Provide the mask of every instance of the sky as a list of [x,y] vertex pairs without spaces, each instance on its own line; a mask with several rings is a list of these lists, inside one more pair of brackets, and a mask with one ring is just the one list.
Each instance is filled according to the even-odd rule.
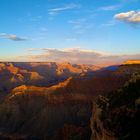
[[119,62],[124,61],[128,59],[140,59],[140,0],[72,0],[0,0],[0,61],[68,61],[72,63],[108,63]]

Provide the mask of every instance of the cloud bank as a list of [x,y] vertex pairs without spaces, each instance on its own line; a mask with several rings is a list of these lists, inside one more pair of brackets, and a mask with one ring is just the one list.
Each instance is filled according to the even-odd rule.
[[121,21],[133,24],[140,24],[140,11],[130,11],[128,12],[120,13],[115,15],[114,18],[120,21]]
[[[27,56],[19,56],[19,60],[20,58],[21,60],[26,59],[28,61],[47,61],[60,62],[67,61],[73,63],[91,64],[93,64],[116,63],[122,62],[129,59],[140,59],[140,54],[121,55],[112,55],[104,53],[93,51],[95,50],[86,50],[78,48],[72,48],[58,49],[42,48],[38,49],[32,48],[27,50],[28,54]],[[38,55],[37,53],[38,51]]]
[[0,38],[8,39],[14,41],[23,41],[27,39],[25,38],[19,37],[16,35],[12,34],[0,33]]

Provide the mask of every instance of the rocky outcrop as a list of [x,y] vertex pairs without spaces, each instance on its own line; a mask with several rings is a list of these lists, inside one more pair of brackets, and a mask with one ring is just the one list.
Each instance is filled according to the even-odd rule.
[[[0,139],[3,136],[7,136],[7,138],[18,135],[23,136],[28,140],[29,139],[40,139],[38,140],[46,139],[51,140],[52,136],[54,139],[52,140],[58,140],[58,137],[60,137],[60,133],[62,133],[61,137],[65,137],[63,131],[72,131],[66,134],[70,136],[69,137],[73,134],[77,133],[77,135],[81,132],[85,130],[83,130],[89,123],[89,119],[91,115],[91,106],[90,102],[86,101],[87,102],[82,102],[79,100],[70,100],[66,99],[62,102],[59,101],[62,100],[58,97],[56,97],[56,99],[49,101],[48,96],[41,94],[43,95],[33,94],[21,94],[11,97],[11,96],[6,99],[0,106],[0,129],[1,135]],[[73,131],[71,127],[67,126],[69,125],[73,126]],[[55,134],[57,136],[55,139]],[[23,89],[25,88],[27,87],[23,87]],[[78,132],[78,128],[80,129]]]
[[72,77],[69,78],[63,82],[60,82],[59,84],[49,87],[42,87],[32,86],[24,85],[18,86],[12,90],[12,94],[14,95],[21,94],[48,94],[60,89],[65,88],[69,83],[72,79]]
[[140,119],[139,121],[140,113],[140,75],[136,74],[126,83],[124,87],[120,89],[107,94],[108,95],[103,96],[99,96],[93,106],[93,113],[91,119],[91,125],[92,133],[91,140],[139,140],[140,138],[140,132],[139,134],[140,126]]
[[122,64],[126,65],[139,64],[140,64],[140,60],[129,60],[127,61],[126,61]]
[[119,140],[113,135],[115,134],[105,128],[104,125],[103,121],[101,120],[103,109],[98,106],[100,105],[98,105],[95,103],[94,103],[92,112],[93,112],[91,119],[91,128],[92,132],[91,136],[91,140]]
[[11,89],[17,87],[15,86],[24,85],[43,86],[51,86],[63,81],[72,76],[76,76],[82,74],[80,73],[85,73],[91,71],[93,71],[97,69],[96,66],[92,65],[74,65],[67,62],[63,63],[47,62],[31,62],[33,63],[27,62],[1,62],[0,65],[0,75],[1,79],[0,84],[0,90],[2,90],[7,93],[10,92]]

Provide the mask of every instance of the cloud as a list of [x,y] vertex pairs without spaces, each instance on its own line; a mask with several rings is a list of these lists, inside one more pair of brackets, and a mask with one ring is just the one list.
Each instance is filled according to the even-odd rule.
[[100,27],[110,27],[115,25],[115,21],[114,20],[110,20],[112,21],[109,21],[106,23],[101,24]]
[[64,7],[60,7],[49,9],[48,10],[48,14],[53,16],[63,11],[65,11],[73,9],[80,8],[80,5],[74,4],[70,4],[66,5]]
[[112,11],[117,10],[122,6],[120,5],[111,5],[107,6],[100,7],[96,10],[103,11]]
[[127,12],[121,13],[115,15],[114,18],[120,21],[126,22],[127,23],[136,24],[140,24],[140,11],[131,11]]
[[0,38],[8,39],[14,41],[23,41],[27,39],[25,38],[19,37],[13,34],[0,33]]
[[87,50],[83,49],[76,47],[78,48],[67,48],[61,49],[43,48],[37,49],[33,48],[26,50],[30,53],[26,56],[19,56],[19,57],[21,60],[26,59],[25,61],[39,61],[60,62],[67,61],[73,63],[91,64],[110,63],[116,63],[124,61],[130,59],[140,59],[140,54],[136,54],[120,55],[112,55],[100,52],[99,52],[92,50]]
[[75,41],[80,37],[76,36],[72,35],[72,36],[69,35],[65,37],[66,42],[67,41],[71,41],[69,42],[74,41]]
[[40,14],[39,16],[34,17],[28,16],[31,18],[28,20],[36,22],[37,21],[41,20],[43,18]]
[[76,35],[77,34],[82,34],[82,36],[85,32],[90,31],[92,31],[90,30],[94,28],[94,23],[90,23],[90,20],[87,18],[81,18],[79,19],[74,20],[70,20],[67,22],[71,24],[73,29]]

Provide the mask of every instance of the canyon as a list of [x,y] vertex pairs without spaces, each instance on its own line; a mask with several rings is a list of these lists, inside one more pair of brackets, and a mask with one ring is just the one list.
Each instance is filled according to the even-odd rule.
[[[117,124],[112,124],[113,121],[107,121],[112,119],[111,113],[116,116],[116,123],[117,123],[122,110],[120,109],[128,104],[127,100],[131,101],[133,95],[129,96],[122,96],[119,89],[126,94],[123,86],[129,88],[130,84],[128,83],[135,83],[139,77],[137,73],[140,73],[140,65],[129,61],[122,64],[104,68],[93,65],[87,65],[71,64],[67,62],[63,63],[47,62],[0,62],[0,75],[1,79],[0,84],[0,139],[21,140],[40,140],[44,139],[51,140],[90,140],[88,139],[97,140],[112,140],[114,139],[119,140],[120,136],[124,137],[125,133],[121,135],[122,131],[119,131]],[[126,111],[129,118],[129,110],[134,116],[136,115],[131,112],[136,111],[127,107],[124,110]],[[138,105],[139,90],[137,90],[136,102]],[[123,104],[118,103],[121,99],[127,101]],[[137,89],[139,82],[135,85],[133,89]],[[108,107],[108,104],[114,104],[114,106]],[[123,123],[118,126],[125,126]],[[125,120],[125,115],[123,113],[124,118]],[[118,135],[116,136],[117,131]]]

